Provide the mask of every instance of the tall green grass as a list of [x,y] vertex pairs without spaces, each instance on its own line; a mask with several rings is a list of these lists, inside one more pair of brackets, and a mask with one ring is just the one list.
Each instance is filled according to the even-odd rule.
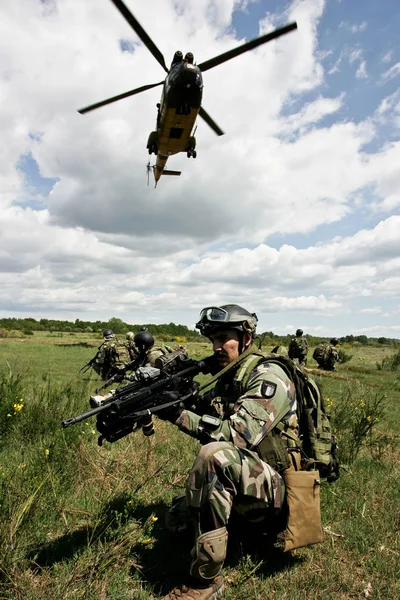
[[[87,410],[88,398],[97,382],[79,377],[79,368],[87,359],[81,355],[82,348],[58,348],[54,353],[50,344],[40,348],[41,356],[28,352],[17,359],[4,344],[0,350],[9,356],[0,373],[0,596],[9,600],[85,599],[90,600],[154,599],[164,595],[187,574],[190,541],[173,539],[164,528],[164,516],[173,496],[183,491],[187,473],[199,448],[198,443],[175,429],[172,425],[155,420],[156,435],[146,439],[139,431],[112,445],[98,446],[93,419],[63,430],[60,425],[61,420]],[[348,464],[337,483],[322,485],[322,509],[325,541],[317,546],[284,554],[279,544],[272,545],[259,536],[249,539],[231,535],[225,573],[227,581],[226,599],[323,600],[346,600],[365,597],[394,600],[400,598],[398,579],[399,543],[399,399],[395,373],[388,373],[383,379],[375,364],[376,356],[371,354],[364,362],[370,371],[363,383],[355,381],[355,373],[342,364],[331,377],[317,376],[332,404],[332,416],[339,438],[342,461]],[[345,414],[355,416],[357,401],[365,417],[380,414],[371,431],[361,428],[356,419],[348,421]],[[208,346],[191,346],[192,355],[199,357],[208,354]],[[351,456],[351,446],[358,433],[361,437],[361,448]],[[384,395],[388,396],[381,404],[369,405]],[[59,362],[57,352],[63,352],[64,363]],[[27,353],[30,358],[28,369],[25,359]]]

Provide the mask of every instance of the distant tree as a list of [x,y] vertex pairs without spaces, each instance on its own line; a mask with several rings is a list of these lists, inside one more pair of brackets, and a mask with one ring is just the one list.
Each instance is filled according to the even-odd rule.
[[113,317],[108,322],[106,327],[112,329],[114,333],[119,334],[127,332],[127,326],[121,319]]

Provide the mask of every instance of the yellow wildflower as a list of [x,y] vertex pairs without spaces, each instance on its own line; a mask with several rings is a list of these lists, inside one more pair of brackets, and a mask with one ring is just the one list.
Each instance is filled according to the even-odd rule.
[[24,406],[23,403],[14,403],[13,405],[14,413],[20,412]]
[[370,422],[371,420],[371,416],[367,416],[367,421]]
[[9,412],[7,415],[7,417],[11,417],[12,416]]
[[45,455],[46,457],[49,456],[49,449],[45,449]]
[[153,541],[153,539],[151,538],[147,538],[145,539],[144,539],[142,543],[147,545],[148,544],[152,543]]
[[151,520],[152,522],[156,522],[158,519],[159,518],[154,515],[151,515],[150,521]]
[[26,468],[26,463],[21,463],[18,468],[22,469],[22,470]]
[[375,421],[379,421],[379,418],[377,417],[376,416]]

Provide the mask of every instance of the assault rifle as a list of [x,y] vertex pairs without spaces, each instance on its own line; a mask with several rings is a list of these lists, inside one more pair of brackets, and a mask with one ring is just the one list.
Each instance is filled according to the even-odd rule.
[[80,372],[86,373],[91,367],[93,363],[94,365],[94,362],[95,364],[97,353],[95,357],[94,357],[83,366],[80,370]]
[[[146,436],[154,433],[151,420],[152,415],[175,404],[188,402],[193,398],[197,391],[198,384],[193,381],[193,377],[200,373],[207,373],[211,370],[208,362],[212,357],[199,361],[188,358],[185,350],[179,349],[174,352],[156,359],[155,367],[140,367],[136,372],[138,381],[116,389],[104,397],[93,396],[89,399],[92,410],[77,416],[62,421],[61,427],[66,428],[96,415],[96,427],[100,434],[98,441],[100,447],[105,439],[112,443],[141,428]],[[171,402],[171,396],[167,392],[174,392],[175,398]]]

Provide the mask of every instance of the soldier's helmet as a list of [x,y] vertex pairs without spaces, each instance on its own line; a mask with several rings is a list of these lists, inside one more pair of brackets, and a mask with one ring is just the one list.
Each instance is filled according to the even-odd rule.
[[330,340],[330,344],[334,346],[338,345],[339,344],[339,340],[337,338],[333,338]]
[[147,331],[141,331],[134,336],[134,342],[138,349],[141,350],[146,350],[150,348],[154,345],[154,339],[152,335],[149,331],[145,330]]
[[214,332],[225,329],[235,329],[242,333],[250,333],[254,338],[258,319],[255,313],[251,313],[239,305],[233,304],[227,304],[219,307],[213,306],[204,308],[200,313],[200,318],[195,327],[200,330],[201,335],[208,337]]
[[142,326],[140,331],[145,332],[143,331],[148,331],[148,328],[146,326]]
[[133,332],[130,331],[126,333],[126,339],[129,341],[134,339],[135,335]]
[[301,337],[303,334],[303,330],[301,329],[297,329],[296,332],[296,337]]
[[109,340],[113,338],[114,338],[114,332],[110,329],[105,329],[103,332],[103,336],[105,340]]

